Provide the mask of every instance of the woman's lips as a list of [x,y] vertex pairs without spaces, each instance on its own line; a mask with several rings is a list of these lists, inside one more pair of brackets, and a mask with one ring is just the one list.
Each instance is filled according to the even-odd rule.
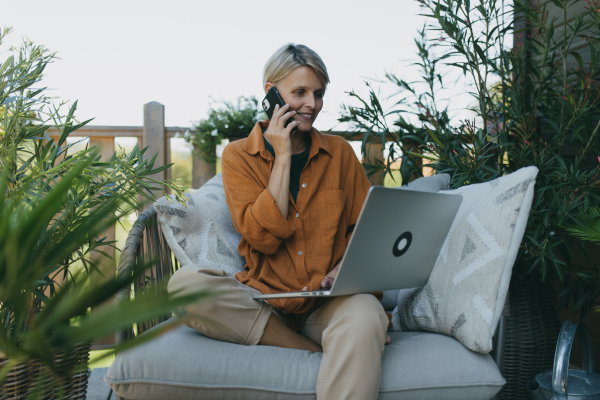
[[306,120],[312,120],[313,118],[313,114],[306,114],[298,113],[295,115],[297,115]]

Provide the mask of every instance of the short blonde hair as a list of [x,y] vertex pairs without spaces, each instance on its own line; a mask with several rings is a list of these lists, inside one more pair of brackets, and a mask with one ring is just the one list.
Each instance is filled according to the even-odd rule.
[[325,88],[330,82],[326,67],[324,63],[317,53],[306,46],[300,44],[296,45],[291,42],[276,51],[269,59],[266,63],[263,72],[263,88],[269,82],[275,83],[286,77],[290,73],[297,68],[303,66],[307,66],[313,69],[320,79]]

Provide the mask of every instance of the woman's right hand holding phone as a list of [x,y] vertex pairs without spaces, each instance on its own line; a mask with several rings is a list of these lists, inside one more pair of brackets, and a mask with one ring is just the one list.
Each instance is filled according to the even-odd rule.
[[287,158],[291,158],[292,152],[291,131],[297,126],[301,123],[294,120],[285,127],[285,124],[288,119],[293,117],[296,113],[295,111],[289,111],[289,105],[287,104],[282,107],[276,105],[268,127],[264,135],[273,148],[275,152],[276,159]]

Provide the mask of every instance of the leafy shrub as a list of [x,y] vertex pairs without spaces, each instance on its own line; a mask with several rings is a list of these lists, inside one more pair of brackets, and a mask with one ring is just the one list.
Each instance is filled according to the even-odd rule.
[[208,117],[197,122],[194,127],[193,132],[187,139],[190,142],[195,145],[195,152],[199,155],[206,161],[210,163],[216,162],[215,148],[224,139],[235,137],[244,137],[248,135],[259,120],[267,119],[264,111],[259,107],[257,99],[253,96],[249,97],[240,96],[237,100],[237,104],[225,101],[222,102],[222,107],[209,110]]
[[[113,154],[111,161],[101,161],[94,147],[76,152],[67,143],[67,137],[90,121],[79,122],[75,119],[76,101],[63,116],[61,104],[55,105],[45,93],[42,82],[44,68],[56,58],[44,48],[25,40],[20,49],[11,52],[0,65],[0,321],[0,348],[10,360],[0,371],[0,381],[16,363],[35,357],[53,369],[55,353],[69,350],[79,343],[112,333],[141,319],[165,314],[186,299],[169,300],[162,285],[150,291],[158,295],[124,302],[90,314],[87,309],[104,304],[120,290],[130,286],[134,279],[145,271],[141,265],[131,277],[100,276],[96,263],[104,255],[98,248],[102,245],[114,245],[100,236],[105,229],[139,206],[138,195],[152,200],[154,191],[169,188],[181,200],[185,189],[166,181],[152,180],[151,175],[168,167],[154,168],[154,159],[145,158],[146,149],[135,148],[130,154]],[[0,46],[10,30],[4,28],[0,33]],[[73,268],[75,262],[82,262],[83,268],[78,270]]]
[[[599,85],[595,80],[600,74],[600,15],[596,5],[567,20],[567,12],[576,2],[567,0],[544,3],[515,1],[510,7],[497,0],[481,0],[476,2],[447,0],[435,1],[424,0],[420,2],[430,22],[417,38],[424,90],[418,91],[415,85],[388,74],[389,81],[397,85],[402,100],[385,113],[376,92],[371,89],[369,102],[352,93],[363,102],[359,106],[345,105],[342,121],[350,122],[358,129],[366,132],[365,141],[392,139],[392,148],[385,167],[388,173],[393,162],[400,161],[403,183],[422,174],[420,159],[431,161],[426,165],[439,173],[450,173],[452,187],[488,181],[531,164],[539,169],[534,199],[527,227],[515,267],[519,272],[546,280],[557,280],[563,284],[563,305],[574,297],[575,308],[585,312],[600,293],[597,270],[590,271],[573,261],[574,237],[564,227],[594,206],[600,205],[599,133],[600,97]],[[448,105],[437,97],[447,71],[458,70],[470,81],[477,119],[455,122],[448,116]],[[550,6],[558,9],[567,22],[559,30],[557,19],[548,18]],[[574,40],[584,38],[579,53],[570,49]],[[590,53],[590,62],[584,65],[580,52]],[[513,33],[516,45],[508,48]],[[523,26],[521,30],[513,31],[513,26]],[[388,122],[393,117],[397,118],[391,126]]]

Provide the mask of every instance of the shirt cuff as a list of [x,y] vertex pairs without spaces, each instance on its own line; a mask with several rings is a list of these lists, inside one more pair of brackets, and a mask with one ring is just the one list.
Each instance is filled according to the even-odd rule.
[[252,208],[252,214],[257,223],[262,227],[279,238],[286,239],[292,236],[294,232],[294,228],[282,214],[274,198],[268,189],[265,189],[258,197]]

